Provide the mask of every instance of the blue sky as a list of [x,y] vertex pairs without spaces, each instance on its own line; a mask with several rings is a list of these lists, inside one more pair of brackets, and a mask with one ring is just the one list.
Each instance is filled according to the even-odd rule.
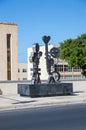
[[51,37],[50,43],[57,45],[61,42],[69,38],[75,38],[83,33],[86,33],[86,0],[0,0],[0,21],[3,22],[13,22],[18,24],[18,59],[19,63],[23,63],[27,62],[27,48],[32,47],[32,44],[35,43],[39,43],[40,45],[44,45],[43,41],[42,40],[42,36],[46,35],[50,35]]

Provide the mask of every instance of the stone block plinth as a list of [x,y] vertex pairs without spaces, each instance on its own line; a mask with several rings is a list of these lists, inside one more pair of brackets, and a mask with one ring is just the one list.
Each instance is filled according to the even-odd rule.
[[73,92],[73,87],[72,83],[58,83],[56,84],[18,84],[18,94],[19,94],[22,96],[39,97],[48,96],[65,95],[72,94]]

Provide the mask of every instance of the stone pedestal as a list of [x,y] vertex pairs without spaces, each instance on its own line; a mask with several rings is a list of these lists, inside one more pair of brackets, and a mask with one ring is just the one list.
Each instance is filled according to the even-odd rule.
[[66,95],[74,93],[73,92],[73,87],[72,83],[59,83],[55,84],[18,84],[18,94],[20,94],[20,96],[25,96],[36,97],[51,96],[62,95]]

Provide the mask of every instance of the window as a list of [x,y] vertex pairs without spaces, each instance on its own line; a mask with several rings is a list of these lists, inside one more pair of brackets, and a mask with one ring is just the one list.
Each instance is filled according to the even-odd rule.
[[11,34],[7,34],[7,38],[6,36],[7,40],[6,38],[7,42],[7,80],[11,80],[11,45],[10,47],[11,43]]
[[27,72],[27,69],[22,69],[22,72]]
[[58,65],[57,67],[58,71],[63,72],[63,65]]
[[81,72],[81,68],[78,66],[77,66],[73,68],[73,72]]
[[64,71],[68,71],[68,65],[64,65]]
[[66,80],[71,79],[72,79],[72,75],[64,75],[64,79],[68,79]]
[[10,48],[10,44],[11,34],[7,34],[7,48]]
[[10,62],[10,56],[7,56],[7,61]]
[[18,74],[20,71],[20,69],[18,69]]
[[72,72],[72,67],[69,66],[68,68],[68,72]]

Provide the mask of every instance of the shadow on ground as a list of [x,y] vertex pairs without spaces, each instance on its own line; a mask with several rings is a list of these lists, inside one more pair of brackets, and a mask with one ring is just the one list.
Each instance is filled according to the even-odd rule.
[[36,102],[36,100],[26,101],[21,101],[16,99],[3,96],[0,96],[0,98],[5,99],[7,99],[8,101],[8,99],[12,101],[14,101],[16,102],[11,104],[18,104],[27,103]]
[[22,101],[14,103],[11,104],[21,104],[24,103],[22,104],[26,103],[37,102],[34,100],[30,101]]

